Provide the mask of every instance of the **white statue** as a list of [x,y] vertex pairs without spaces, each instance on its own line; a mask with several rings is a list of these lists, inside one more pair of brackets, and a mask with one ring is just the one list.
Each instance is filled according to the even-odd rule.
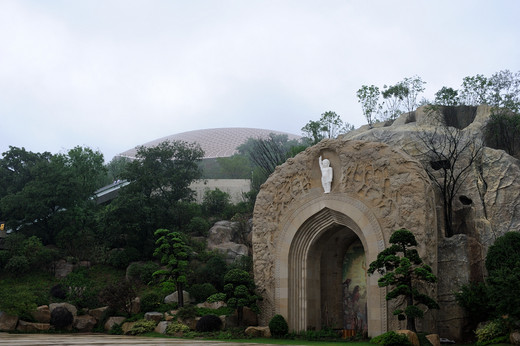
[[330,193],[332,180],[333,178],[333,170],[331,166],[330,168],[330,161],[327,159],[322,160],[322,158],[320,155],[319,159],[319,163],[322,175],[321,182],[322,180],[322,184],[324,191],[324,193]]

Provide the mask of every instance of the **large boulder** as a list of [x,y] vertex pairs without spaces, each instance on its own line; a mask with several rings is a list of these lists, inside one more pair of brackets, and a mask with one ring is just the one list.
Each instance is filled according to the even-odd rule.
[[151,320],[157,322],[162,321],[164,317],[164,314],[159,312],[146,312],[144,316],[145,319],[147,320]]
[[51,303],[49,306],[50,313],[52,314],[53,311],[57,308],[63,307],[64,308],[71,312],[74,317],[77,316],[77,308],[73,305],[69,303],[64,302],[62,303]]
[[0,311],[0,331],[13,331],[15,330],[18,323],[18,316],[15,316],[9,315],[2,311]]
[[51,326],[50,323],[36,323],[28,322],[21,320],[20,320],[16,329],[17,331],[31,333],[47,331],[49,331]]
[[[164,303],[166,304],[175,303],[173,302],[178,303],[178,291],[176,291],[169,295],[164,298]],[[185,304],[190,302],[190,298],[191,299],[189,294],[187,291],[183,291],[183,300]]]
[[271,337],[271,333],[269,327],[265,326],[262,327],[258,326],[251,326],[246,328],[245,333],[247,335],[254,338],[269,338]]
[[104,306],[106,307],[102,307],[94,309],[90,309],[88,313],[90,315],[96,319],[96,320],[101,321],[103,318],[105,314],[108,309],[108,306]]
[[55,277],[59,279],[59,278],[63,278],[70,274],[73,270],[74,269],[74,265],[62,259],[62,260],[57,261],[55,265]]
[[251,242],[251,228],[248,223],[244,229],[239,222],[225,221],[220,221],[215,223],[208,233],[207,244],[207,249],[218,251],[226,256],[226,261],[230,263],[240,256],[247,256],[249,253],[249,248],[247,244]]
[[160,321],[155,328],[155,330],[153,330],[157,333],[164,334],[166,334],[166,330],[170,322],[166,321]]
[[80,332],[91,332],[96,324],[97,324],[97,321],[93,316],[89,315],[81,315],[74,318],[73,327],[79,331]]
[[41,305],[43,306],[38,306],[37,309],[31,312],[31,315],[37,323],[49,323],[50,321],[51,313],[48,305]]
[[113,317],[109,317],[105,323],[104,326],[104,330],[106,331],[110,331],[114,325],[118,324],[119,325],[123,323],[126,318],[124,317],[119,316],[115,316]]
[[420,346],[420,343],[418,337],[416,333],[410,330],[397,330],[396,333],[404,335],[406,335],[408,339],[413,346]]

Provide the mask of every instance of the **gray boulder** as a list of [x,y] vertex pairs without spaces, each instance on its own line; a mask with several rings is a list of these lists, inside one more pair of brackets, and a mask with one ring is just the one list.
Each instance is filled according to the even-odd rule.
[[[169,295],[164,298],[164,303],[167,304],[173,303],[176,302],[178,303],[178,291],[175,291],[175,292]],[[183,299],[184,303],[189,303],[191,298],[190,297],[189,293],[187,291],[183,291]]]

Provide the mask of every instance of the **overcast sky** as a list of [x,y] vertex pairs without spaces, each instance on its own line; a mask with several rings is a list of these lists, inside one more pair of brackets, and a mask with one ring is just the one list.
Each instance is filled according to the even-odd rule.
[[108,161],[118,153],[163,136],[204,128],[233,127],[265,128],[297,134],[309,120],[317,120],[323,112],[331,110],[356,127],[365,123],[355,92],[363,85],[394,84],[406,77],[417,75],[427,82],[424,97],[431,99],[443,85],[459,89],[463,77],[481,74],[488,76],[500,70],[520,71],[520,0],[482,0],[336,1],[170,0],[34,0],[0,1],[0,154],[12,145],[36,152],[63,152],[79,144],[100,150]]

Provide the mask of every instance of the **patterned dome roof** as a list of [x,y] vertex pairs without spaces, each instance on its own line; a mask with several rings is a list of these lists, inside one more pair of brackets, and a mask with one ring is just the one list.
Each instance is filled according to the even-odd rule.
[[[237,152],[237,147],[246,142],[250,138],[267,138],[272,133],[279,135],[282,134],[288,136],[289,140],[302,138],[299,136],[283,132],[265,129],[247,128],[215,128],[213,129],[206,129],[190,131],[176,134],[160,138],[143,144],[146,147],[152,147],[166,140],[173,141],[178,140],[190,143],[194,142],[199,144],[203,150],[205,154],[204,158],[229,157]],[[125,157],[135,158],[136,154],[136,148],[133,148],[117,155]]]

